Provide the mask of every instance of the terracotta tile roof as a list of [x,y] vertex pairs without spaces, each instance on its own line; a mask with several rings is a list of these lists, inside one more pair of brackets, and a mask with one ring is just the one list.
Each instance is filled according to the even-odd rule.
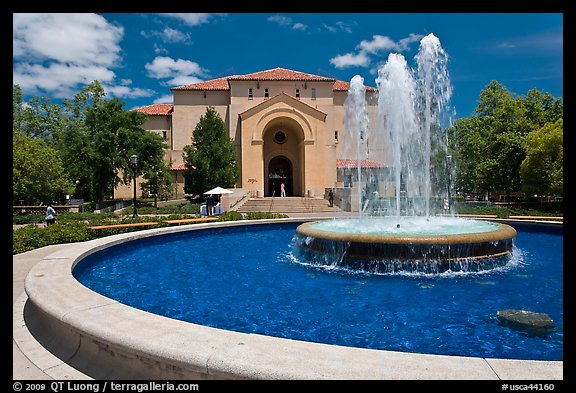
[[[336,164],[337,168],[351,168],[358,169],[358,160],[354,159],[337,159]],[[370,160],[361,160],[361,168],[383,168],[388,167],[384,164],[376,161]]]
[[282,81],[329,81],[334,82],[335,78],[329,78],[311,74],[280,68],[272,69],[249,74],[232,76],[227,79],[232,80],[259,80]]
[[147,115],[171,115],[171,114],[173,110],[173,104],[152,104],[154,105],[150,105],[137,108],[135,110],[139,112],[143,113]]
[[[333,91],[341,91],[346,92],[348,91],[350,87],[350,83],[344,81],[336,80],[333,86]],[[373,87],[369,86],[366,86],[366,91],[370,91],[373,92],[377,91],[377,89]]]
[[[183,163],[179,164],[172,164],[171,169],[171,170],[176,171],[182,171],[186,170],[185,164]],[[196,169],[196,167],[194,166],[192,166],[192,169]]]
[[176,91],[183,90],[210,90],[215,91],[220,90],[225,91],[230,89],[228,81],[229,77],[220,78],[206,81],[193,84],[186,85],[173,88],[170,90],[178,90]]
[[[276,68],[269,70],[261,71],[253,73],[241,75],[234,75],[182,86],[172,88],[171,91],[192,90],[218,90],[225,91],[230,89],[229,82],[232,80],[245,81],[322,81],[333,82],[333,91],[342,91],[347,92],[351,83],[330,78],[281,68]],[[375,87],[366,86],[366,91],[376,91]]]

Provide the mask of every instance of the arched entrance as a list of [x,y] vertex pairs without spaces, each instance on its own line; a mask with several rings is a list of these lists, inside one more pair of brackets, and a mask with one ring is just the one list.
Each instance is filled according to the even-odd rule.
[[293,185],[292,164],[288,158],[280,155],[273,158],[268,165],[268,189],[266,195],[269,196],[281,196],[281,184],[285,185],[286,196],[293,196]]
[[298,196],[302,195],[304,176],[303,177],[304,165],[304,133],[300,125],[293,120],[286,117],[278,117],[272,119],[267,125],[263,137],[263,154],[264,160],[263,165],[265,186],[264,191],[265,196],[274,196],[279,197],[281,194],[281,183],[285,184],[286,196]]

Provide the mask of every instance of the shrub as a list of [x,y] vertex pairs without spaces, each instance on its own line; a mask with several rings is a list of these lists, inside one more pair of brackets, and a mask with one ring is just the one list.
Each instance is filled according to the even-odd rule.
[[89,233],[86,224],[78,222],[68,221],[69,222],[58,223],[44,228],[36,225],[29,225],[19,229],[13,230],[13,255],[54,244],[70,243],[84,241],[93,239],[95,236]]
[[244,216],[240,213],[235,211],[229,211],[219,216],[219,221],[232,221],[243,220]]
[[250,212],[246,214],[246,219],[250,220],[263,219],[271,219],[284,218],[288,218],[289,216],[285,214],[278,213],[260,212]]

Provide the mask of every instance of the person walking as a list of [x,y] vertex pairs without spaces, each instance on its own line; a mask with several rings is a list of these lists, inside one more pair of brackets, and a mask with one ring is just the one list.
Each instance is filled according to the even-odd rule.
[[280,187],[281,189],[281,197],[286,197],[285,184],[286,183],[281,183]]
[[53,208],[51,203],[48,203],[46,211],[45,218],[46,224],[47,226],[55,223],[56,219],[56,213],[54,208]]

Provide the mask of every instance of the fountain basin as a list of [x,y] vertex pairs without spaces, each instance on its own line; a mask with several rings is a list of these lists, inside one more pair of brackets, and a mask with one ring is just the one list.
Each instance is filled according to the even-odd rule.
[[315,264],[330,265],[378,273],[405,272],[441,273],[447,271],[476,271],[487,270],[505,265],[512,251],[516,230],[510,226],[505,224],[454,218],[418,218],[404,219],[385,217],[387,218],[365,218],[338,220],[331,222],[313,222],[301,224],[296,230],[297,235],[296,244],[305,259]]

